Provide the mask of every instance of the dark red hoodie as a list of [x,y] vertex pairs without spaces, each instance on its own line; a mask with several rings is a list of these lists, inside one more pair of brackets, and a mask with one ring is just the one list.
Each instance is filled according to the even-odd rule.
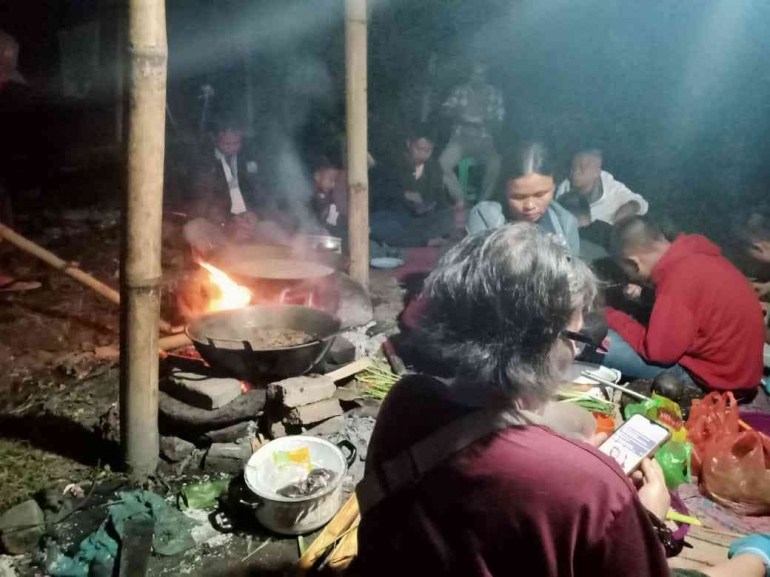
[[711,389],[727,390],[750,389],[758,385],[763,373],[764,324],[761,306],[757,296],[747,280],[721,253],[718,247],[701,235],[680,235],[652,270],[651,281],[656,290],[655,304],[647,328],[620,311],[607,309],[608,324],[628,342],[634,350],[649,362],[664,365],[681,364],[699,381]]

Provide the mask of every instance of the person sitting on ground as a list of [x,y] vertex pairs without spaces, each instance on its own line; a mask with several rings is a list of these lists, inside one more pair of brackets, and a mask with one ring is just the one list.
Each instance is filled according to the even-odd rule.
[[445,186],[442,168],[433,157],[435,138],[431,127],[421,124],[412,129],[406,141],[404,149],[393,159],[379,166],[374,182],[378,195],[371,219],[371,238],[379,243],[394,247],[418,247],[443,244],[456,230],[455,222],[464,222],[464,204],[461,198],[451,199]]
[[[450,249],[425,285],[430,304],[412,343],[422,352],[416,374],[403,377],[388,394],[380,409],[368,450],[365,476],[356,491],[361,512],[357,553],[348,574],[372,577],[383,575],[489,577],[518,574],[530,577],[629,575],[640,576],[669,576],[665,552],[659,538],[670,501],[662,470],[654,460],[643,460],[635,487],[614,460],[595,449],[606,435],[591,436],[590,442],[561,436],[548,423],[548,405],[581,343],[582,315],[596,295],[595,279],[584,263],[572,257],[553,236],[543,234],[530,223],[515,223],[465,239]],[[711,575],[764,576],[770,539],[757,535],[733,545],[734,559],[707,571]]]
[[[524,221],[538,224],[542,231],[554,234],[562,240],[573,255],[578,256],[580,252],[580,243],[577,220],[570,213],[553,200],[554,194],[553,164],[549,152],[543,144],[530,142],[519,146],[515,154],[510,161],[506,163],[505,191],[508,217],[513,221]],[[468,217],[467,230],[470,235],[501,226],[506,220],[501,204],[493,201],[481,201],[471,210]]]
[[586,198],[577,192],[573,191],[560,196],[558,203],[576,218],[579,227],[580,247],[580,257],[587,261],[592,262],[609,256],[610,245],[613,227],[609,223],[599,220],[592,220],[590,204]]
[[312,234],[325,234],[341,238],[346,236],[347,215],[343,214],[342,200],[337,198],[338,184],[340,178],[341,168],[326,156],[319,156],[314,161],[312,171],[313,195],[311,199],[311,210],[316,220],[313,227],[306,231]]
[[260,218],[257,211],[266,211],[267,198],[260,186],[258,176],[259,166],[254,158],[246,155],[243,151],[244,132],[241,123],[230,117],[223,117],[214,123],[213,145],[203,152],[196,168],[193,196],[188,214],[189,219],[183,229],[183,236],[196,253],[202,256],[215,251],[231,240],[238,241],[256,240],[280,242],[286,240],[286,233],[277,226]]
[[[688,384],[707,390],[731,390],[739,401],[750,402],[756,394],[763,372],[764,321],[758,298],[745,278],[721,253],[718,247],[701,235],[680,235],[671,243],[659,228],[646,217],[636,216],[615,225],[612,248],[613,254],[633,282],[653,284],[655,291],[655,300],[647,327],[622,312],[608,308],[606,314],[609,327],[609,351],[601,364],[620,370],[627,377],[651,379],[664,371],[674,372]],[[642,288],[635,284],[629,294],[639,294]]]
[[599,220],[613,224],[624,218],[639,214],[643,216],[648,210],[648,204],[642,196],[631,191],[623,183],[616,181],[612,175],[602,169],[603,157],[602,152],[594,149],[580,151],[574,156],[569,179],[563,181],[559,186],[556,193],[557,199],[571,191],[575,191],[584,196],[590,204],[592,220]]
[[505,114],[505,110],[502,92],[497,88],[487,83],[487,66],[482,62],[475,62],[472,66],[469,82],[454,88],[449,98],[443,105],[443,109],[455,122],[450,140],[440,157],[439,162],[443,169],[446,184],[453,199],[458,200],[464,198],[464,192],[454,171],[458,163],[466,156],[472,157],[485,166],[482,190],[482,198],[488,201],[494,195],[501,166],[501,159],[496,148],[495,139],[501,128]]

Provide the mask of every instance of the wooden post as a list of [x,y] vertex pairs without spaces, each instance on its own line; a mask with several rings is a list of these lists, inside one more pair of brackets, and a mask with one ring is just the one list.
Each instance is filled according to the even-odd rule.
[[125,39],[126,35],[125,30],[125,6],[119,1],[114,8],[117,30],[115,38],[116,47],[115,58],[115,85],[114,89],[115,105],[114,118],[115,144],[122,145],[124,140],[125,98],[125,66],[124,66],[126,47]]
[[130,56],[127,198],[124,207],[123,222],[121,292],[121,443],[128,472],[134,478],[141,478],[153,473],[157,465],[159,452],[158,413],[158,338],[161,272],[161,232],[165,129],[167,46],[165,0],[130,0],[128,47]]
[[349,222],[350,272],[352,277],[368,287],[369,273],[369,230],[367,141],[367,0],[345,0],[346,14],[345,36],[346,56],[346,105],[347,127],[347,161],[349,200]]

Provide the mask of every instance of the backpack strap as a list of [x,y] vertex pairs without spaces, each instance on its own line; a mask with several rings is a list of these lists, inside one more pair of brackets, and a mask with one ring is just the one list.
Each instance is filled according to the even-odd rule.
[[388,496],[415,484],[427,473],[453,455],[481,439],[501,430],[514,426],[522,426],[540,423],[540,418],[532,412],[523,411],[479,410],[445,425],[392,458],[384,462],[380,467],[367,473],[355,490],[362,515],[377,506]]

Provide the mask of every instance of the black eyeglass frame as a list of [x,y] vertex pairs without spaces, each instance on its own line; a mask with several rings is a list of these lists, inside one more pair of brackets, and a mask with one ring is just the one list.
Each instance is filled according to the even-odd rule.
[[565,329],[560,332],[560,336],[583,346],[575,347],[578,349],[578,353],[582,353],[585,348],[589,348],[597,351],[606,353],[607,351],[601,343],[598,343],[586,335],[566,329]]

